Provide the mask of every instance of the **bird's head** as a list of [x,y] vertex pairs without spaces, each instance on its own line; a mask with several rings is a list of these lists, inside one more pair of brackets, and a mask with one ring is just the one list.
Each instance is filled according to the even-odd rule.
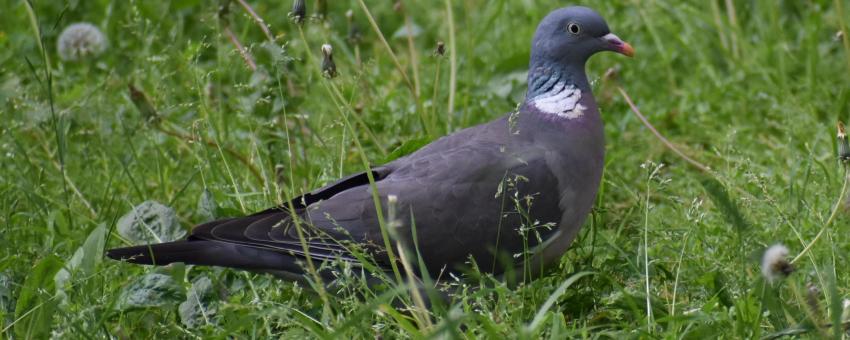
[[542,20],[537,29],[533,39],[531,60],[533,64],[549,64],[572,65],[583,66],[589,57],[598,52],[605,51],[612,51],[631,57],[634,53],[632,46],[622,40],[611,32],[606,22],[598,13],[587,7],[574,6],[559,9],[550,13]]

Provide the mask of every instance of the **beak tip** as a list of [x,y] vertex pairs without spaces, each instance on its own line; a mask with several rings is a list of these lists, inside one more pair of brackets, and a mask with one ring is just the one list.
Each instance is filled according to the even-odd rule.
[[623,43],[623,44],[619,52],[624,55],[628,57],[634,57],[635,53],[634,49],[631,45],[627,43]]
[[635,53],[634,48],[630,44],[625,42],[618,37],[614,33],[609,33],[602,37],[602,38],[608,45],[607,49],[624,55],[629,57],[633,57]]

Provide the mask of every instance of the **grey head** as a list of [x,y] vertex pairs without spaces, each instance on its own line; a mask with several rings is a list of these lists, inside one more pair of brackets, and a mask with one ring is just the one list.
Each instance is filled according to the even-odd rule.
[[589,90],[584,71],[584,67],[587,60],[596,53],[604,51],[612,51],[631,57],[634,53],[634,49],[611,32],[605,20],[596,12],[590,8],[578,6],[573,6],[554,10],[544,18],[538,26],[532,42],[530,65],[528,99],[548,90],[545,83],[552,83],[553,76],[561,82],[565,81],[583,90]]

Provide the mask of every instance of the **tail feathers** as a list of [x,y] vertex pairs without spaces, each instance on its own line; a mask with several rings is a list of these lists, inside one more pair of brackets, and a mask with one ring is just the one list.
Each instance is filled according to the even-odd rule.
[[165,265],[177,262],[196,265],[218,266],[249,270],[269,270],[284,271],[298,274],[303,273],[303,269],[298,263],[298,258],[290,255],[265,249],[242,245],[216,241],[198,240],[184,241],[111,249],[105,254],[110,258],[137,264],[152,265]]

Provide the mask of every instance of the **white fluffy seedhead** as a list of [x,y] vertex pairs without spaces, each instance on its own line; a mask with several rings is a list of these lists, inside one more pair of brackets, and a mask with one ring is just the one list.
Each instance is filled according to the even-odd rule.
[[83,23],[71,24],[63,30],[58,39],[57,44],[57,50],[61,59],[67,61],[78,61],[98,56],[105,51],[108,46],[108,42],[106,36],[95,26],[89,23]]
[[337,73],[337,69],[335,63],[333,59],[333,47],[329,44],[323,44],[321,49],[323,56],[323,60],[321,66],[322,74],[327,78],[332,78],[336,77]]
[[761,266],[762,273],[766,281],[772,284],[778,280],[787,276],[793,271],[793,267],[786,259],[789,254],[788,248],[781,244],[777,244],[768,248],[763,255]]

